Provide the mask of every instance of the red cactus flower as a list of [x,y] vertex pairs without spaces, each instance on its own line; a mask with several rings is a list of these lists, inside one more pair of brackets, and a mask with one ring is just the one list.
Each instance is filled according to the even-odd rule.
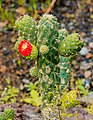
[[26,40],[22,40],[19,44],[18,47],[19,53],[23,56],[29,56],[30,55],[32,50],[32,46],[30,42]]

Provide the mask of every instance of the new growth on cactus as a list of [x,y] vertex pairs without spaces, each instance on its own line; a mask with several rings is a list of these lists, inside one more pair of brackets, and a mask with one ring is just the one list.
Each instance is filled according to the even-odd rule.
[[76,55],[77,55],[79,51],[80,51],[84,44],[82,40],[82,39],[78,33],[73,33],[69,35],[68,31],[65,29],[63,29],[59,30],[59,25],[56,18],[52,15],[44,14],[46,15],[43,15],[37,25],[37,22],[33,20],[33,18],[27,15],[24,15],[24,16],[17,19],[15,24],[17,31],[18,29],[19,37],[15,45],[15,47],[16,51],[22,55],[24,57],[32,60],[33,58],[35,61],[35,65],[34,67],[30,69],[30,75],[31,75],[38,78],[40,82],[41,86],[42,105],[41,106],[43,115],[45,120],[61,120],[62,109],[60,109],[62,102],[60,99],[61,99],[63,94],[62,92],[67,86],[69,82],[70,78],[70,72],[71,68],[70,66],[71,58]]

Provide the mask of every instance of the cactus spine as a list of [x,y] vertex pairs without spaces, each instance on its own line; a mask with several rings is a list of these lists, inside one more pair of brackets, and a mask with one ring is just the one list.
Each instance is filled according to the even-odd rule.
[[[32,76],[37,77],[38,77],[41,85],[42,105],[41,103],[42,111],[43,115],[45,120],[61,120],[62,118],[61,119],[62,110],[60,109],[61,103],[60,98],[61,100],[62,95],[62,91],[67,85],[69,81],[70,77],[70,58],[78,53],[83,46],[83,42],[81,41],[81,37],[76,33],[75,33],[68,35],[68,34],[67,30],[63,29],[59,30],[59,24],[57,23],[57,19],[52,15],[48,15],[46,14],[42,16],[38,24],[33,20],[30,16],[26,15],[22,18],[17,20],[15,25],[19,32],[20,32],[19,37],[20,39],[20,37],[30,41],[30,43],[35,45],[38,50],[38,55],[34,58],[36,62],[35,67],[31,68],[30,73]],[[21,52],[16,49],[19,47],[20,41],[17,41],[15,49],[20,53]],[[29,48],[26,48],[27,52]],[[39,73],[36,72],[38,71]],[[36,58],[37,56],[37,60]]]

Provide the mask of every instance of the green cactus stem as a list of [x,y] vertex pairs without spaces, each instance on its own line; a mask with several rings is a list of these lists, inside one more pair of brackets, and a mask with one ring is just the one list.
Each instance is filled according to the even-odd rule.
[[[62,104],[66,103],[66,101],[64,102],[62,102],[63,91],[68,85],[70,78],[70,73],[71,69],[70,64],[71,58],[72,58],[80,51],[84,44],[82,40],[82,39],[78,33],[73,33],[69,35],[68,31],[65,29],[59,29],[59,25],[56,18],[52,15],[48,15],[46,14],[44,15],[43,15],[38,23],[38,25],[30,16],[26,15],[22,17],[18,18],[18,19],[15,24],[17,29],[19,32],[19,38],[15,45],[15,47],[17,50],[18,52],[18,46],[20,43],[20,38],[22,38],[30,42],[32,46],[33,45],[38,49],[38,54],[36,54],[36,49],[33,53],[32,56],[36,56],[35,58],[37,61],[33,68],[30,69],[30,75],[36,77],[38,76],[40,83],[41,87],[42,105],[41,103],[42,113],[44,117],[44,120],[62,120],[62,108],[61,110]],[[71,100],[67,107],[70,106],[73,106],[74,102],[74,99],[72,102]],[[32,59],[31,55],[29,55],[24,58],[28,58],[32,60]],[[70,98],[70,93],[69,96],[68,98]],[[26,55],[27,55],[26,51],[25,54]],[[29,47],[28,50],[30,49]]]
[[58,30],[58,25],[56,17],[52,16],[54,15],[48,15],[46,14],[42,16],[38,24],[38,28],[37,37],[38,41],[37,39],[37,46],[40,48],[41,45],[46,45],[48,43],[52,45],[55,41],[55,40],[58,35],[58,31],[57,28]]
[[15,26],[18,31],[19,35],[20,36],[27,40],[28,40],[33,44],[35,45],[37,38],[37,24],[35,20],[34,22],[34,19],[28,15],[24,15],[22,18],[22,16],[17,19],[15,23]]
[[84,45],[83,41],[82,40],[82,39],[79,34],[75,33],[69,35],[65,38],[64,39],[64,40],[59,43],[59,50],[58,48],[59,53],[63,56],[68,56],[66,57],[77,54],[81,49]]

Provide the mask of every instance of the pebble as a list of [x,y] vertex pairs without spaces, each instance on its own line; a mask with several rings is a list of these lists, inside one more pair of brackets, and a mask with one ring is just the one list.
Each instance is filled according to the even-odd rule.
[[90,37],[86,37],[83,39],[85,43],[87,43],[91,42],[91,38]]
[[[93,104],[93,94],[89,94],[89,95],[79,98],[79,100],[86,103],[87,104]],[[89,120],[88,118],[87,120]],[[93,120],[92,118],[91,120]]]
[[61,29],[65,28],[66,27],[65,24],[61,23]]
[[6,73],[7,69],[8,68],[4,65],[1,65],[0,68],[0,72],[2,73]]
[[74,68],[75,70],[79,70],[79,65],[75,65]]
[[15,43],[16,42],[16,38],[14,37],[12,37],[11,40],[12,43]]
[[93,48],[93,42],[90,42],[89,45],[90,48]]
[[17,69],[16,73],[17,75],[21,75],[22,74],[20,70],[19,72]]
[[90,59],[93,55],[90,53],[89,52],[86,56],[87,59]]
[[84,36],[85,38],[86,34],[85,32],[81,32],[80,34],[83,38]]
[[85,71],[84,76],[86,77],[84,78],[88,78],[92,75],[91,71]]
[[29,83],[29,79],[24,78],[23,80],[22,78],[22,82],[28,84]]
[[76,28],[74,26],[70,26],[69,28],[70,30],[74,30]]
[[86,70],[91,68],[91,64],[86,62],[87,61],[83,61],[82,63],[81,61],[80,68],[82,70]]
[[72,65],[76,65],[77,63],[76,59],[75,61],[74,59],[72,62]]
[[88,51],[87,47],[83,47],[80,52],[80,55],[84,56],[88,54],[89,51]]
[[91,49],[90,53],[93,54],[93,49]]
[[83,83],[85,87],[86,88],[90,88],[90,80],[86,79],[83,79]]

